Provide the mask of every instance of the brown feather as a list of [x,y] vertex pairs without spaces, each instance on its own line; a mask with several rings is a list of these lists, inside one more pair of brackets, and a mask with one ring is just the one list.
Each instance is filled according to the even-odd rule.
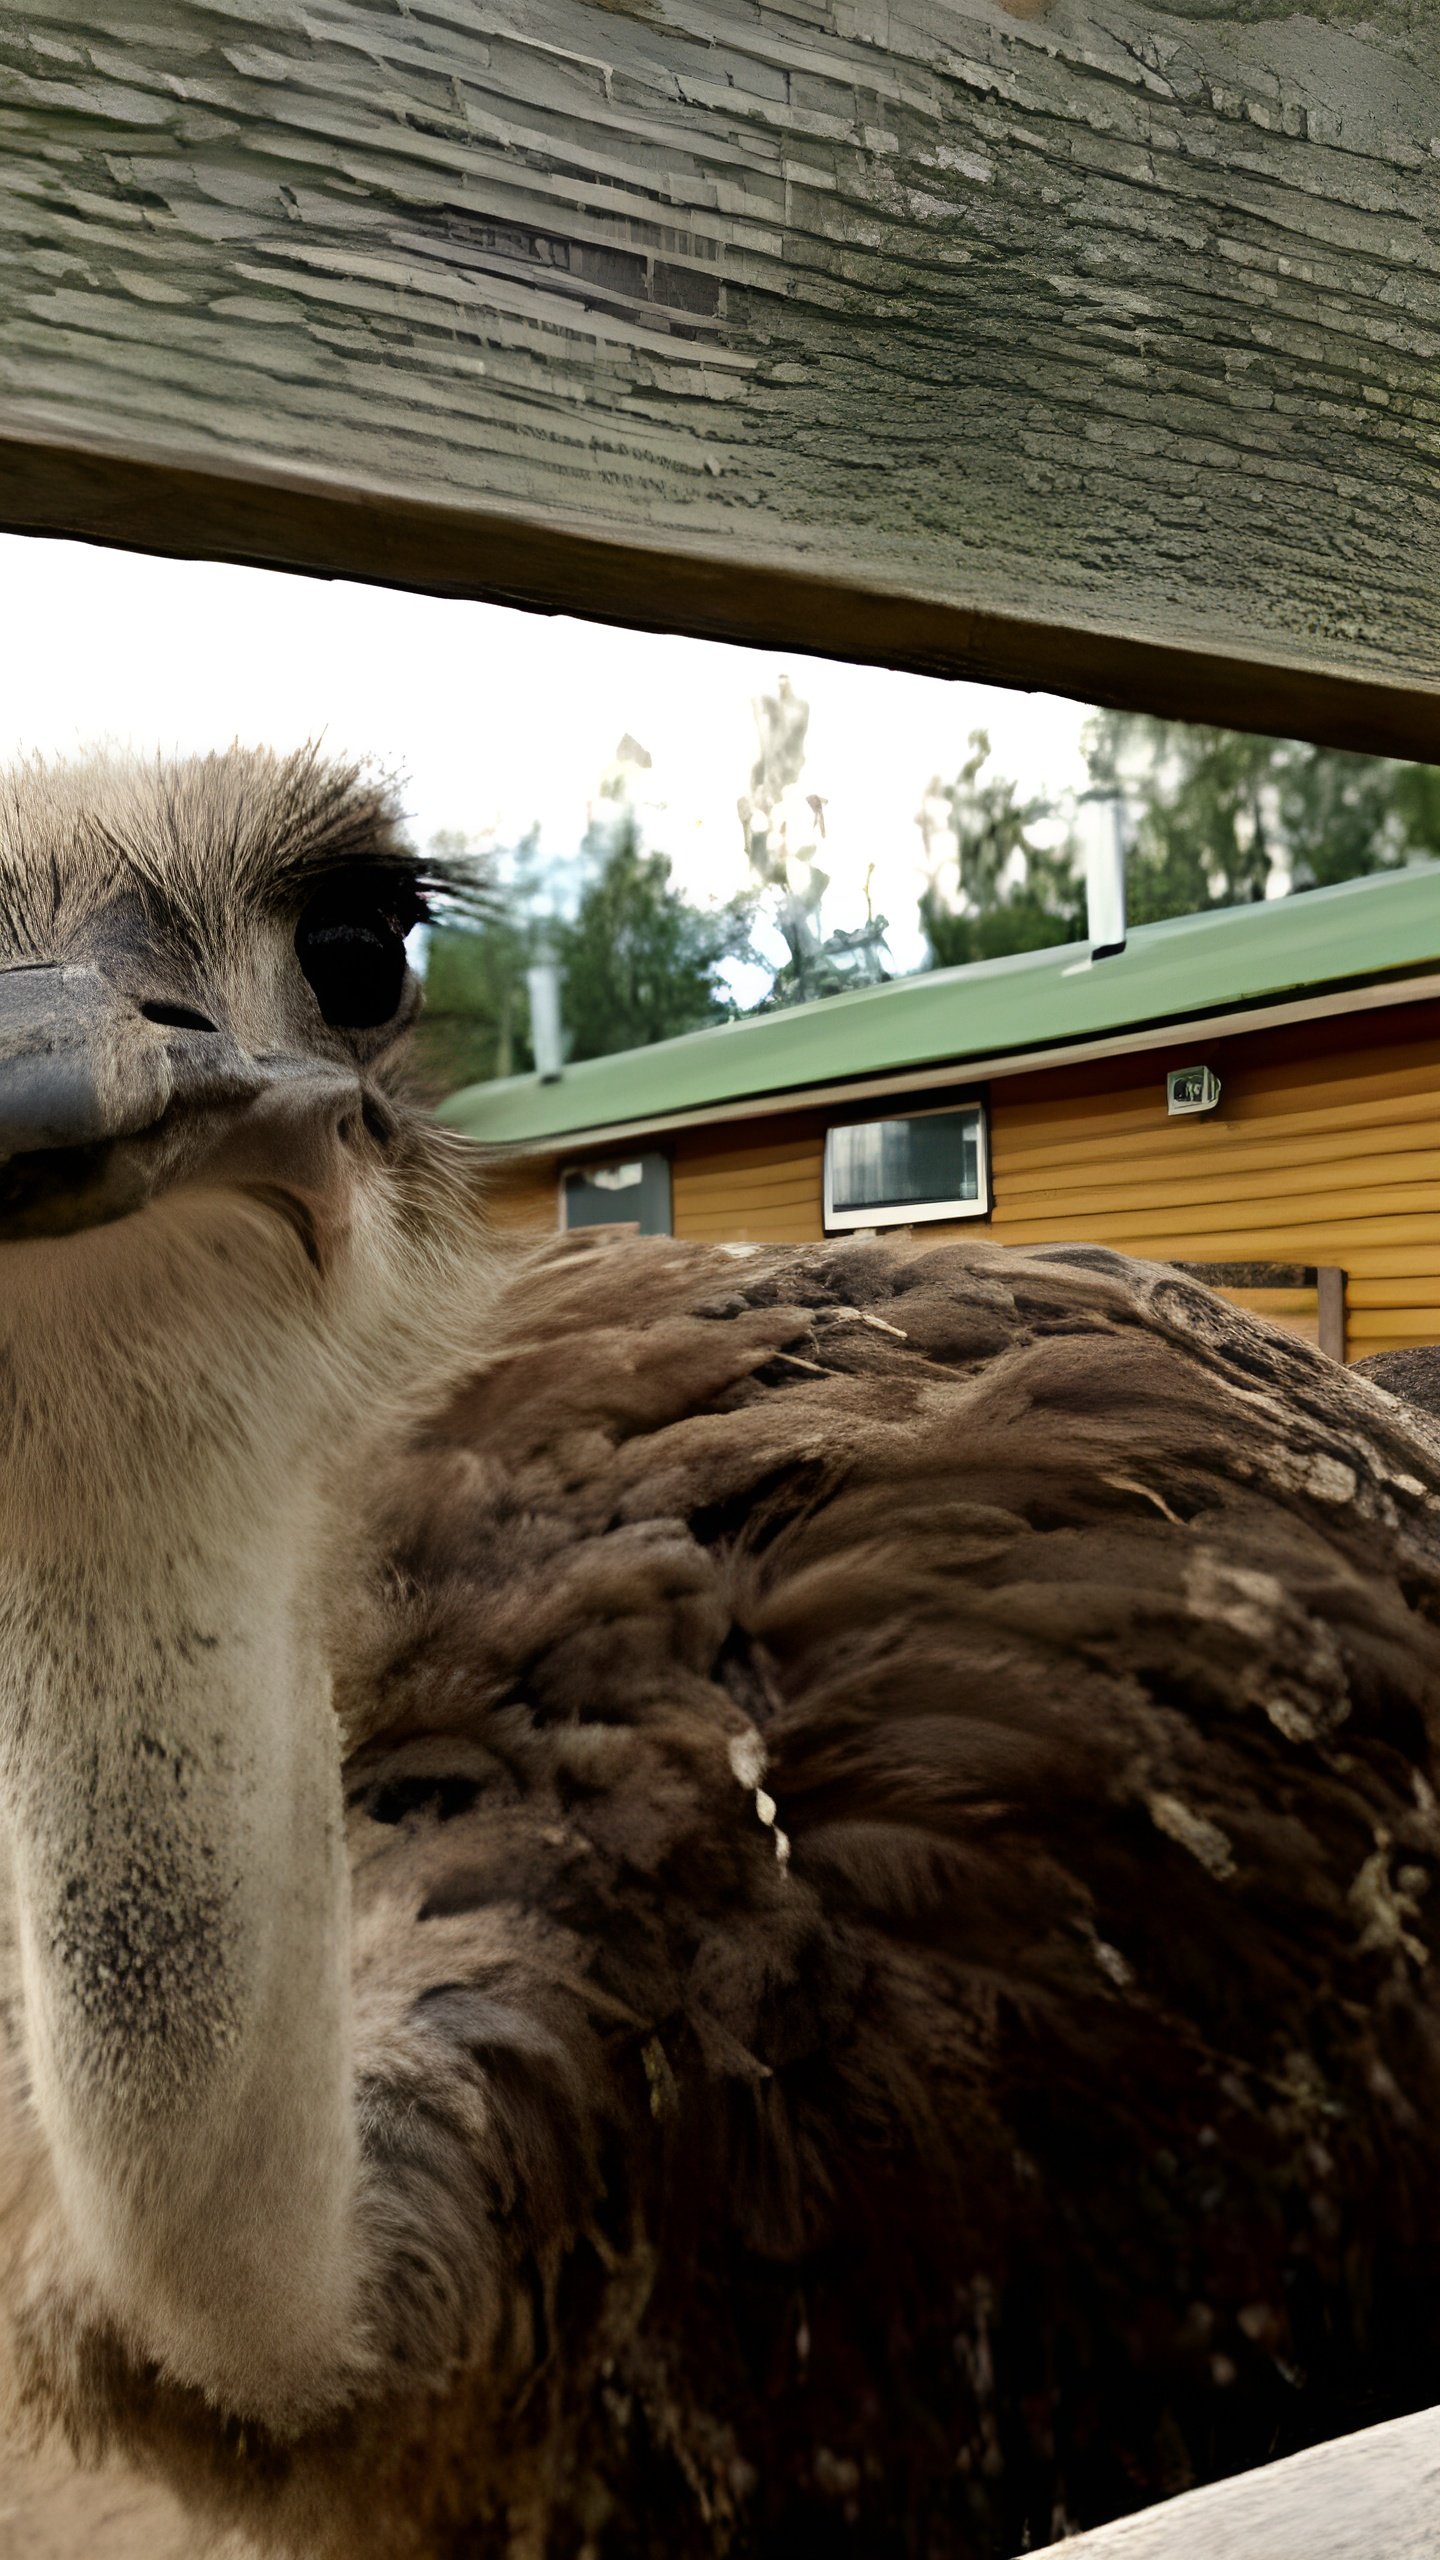
[[[1422,1376],[1359,1380],[1181,1277],[1094,1251],[861,1243],[768,1253],[582,1239],[519,1251],[464,1388],[378,1466],[360,1518],[337,1447],[334,1660],[347,1739],[367,2303],[331,2359],[349,2401],[282,2442],[169,2382],[57,2276],[51,2175],[21,2086],[7,2116],[4,2290],[33,2402],[88,2452],[117,2446],[271,2548],[339,2560],[982,2560],[1440,2395],[1439,1943],[1440,1449]],[[364,862],[418,877],[387,789],[316,760],[236,755],[173,767],[34,768],[0,787],[0,943],[11,957],[97,957],[137,994],[186,993],[266,1049],[356,1063],[295,978],[295,921],[315,882]],[[223,1329],[177,1223],[111,1304],[78,1292],[65,1339],[92,1338],[93,1463],[113,1511],[171,1476],[171,1316],[198,1306],[206,1376]],[[440,1377],[488,1250],[470,1220],[462,1149],[400,1108],[388,1176],[392,1229],[437,1281],[384,1304],[401,1367]],[[289,1236],[236,1216],[227,1306],[257,1411],[287,1392],[266,1328],[290,1310],[292,1360],[378,1416],[412,1409],[370,1333],[336,1347]],[[249,1406],[226,1378],[187,1415],[230,1454]],[[12,1397],[12,1456],[35,1419]]]
[[[522,1258],[475,1381],[398,1459],[378,1502],[368,1613],[345,1674],[365,2125],[394,2236],[385,2369],[369,2402],[321,2439],[247,2455],[247,2517],[333,2552],[974,2555],[1016,2548],[1440,2393],[1436,1817],[1440,1493],[1423,1421],[1184,1279],[1104,1255],[848,1245],[778,1254],[576,1240]],[[231,2438],[188,2403],[159,2396],[129,2431],[226,2503]]]

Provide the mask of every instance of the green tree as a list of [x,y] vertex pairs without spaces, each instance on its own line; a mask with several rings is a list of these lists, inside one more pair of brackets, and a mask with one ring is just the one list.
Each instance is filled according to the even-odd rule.
[[[558,877],[575,872],[572,863],[541,872],[532,836],[509,856],[494,912],[471,924],[444,922],[430,930],[425,966],[426,1008],[412,1043],[411,1082],[421,1098],[433,1101],[461,1086],[534,1070],[527,974],[544,952],[562,969],[562,1011],[569,1057],[578,1060],[646,1044],[729,1017],[733,1010],[720,981],[725,959],[748,955],[752,901],[741,898],[715,910],[696,907],[673,886],[668,858],[645,849],[636,812],[621,804],[588,829],[579,857],[580,887],[573,914],[554,913]],[[465,849],[464,837],[435,838],[433,850],[449,859]]]
[[1280,823],[1295,889],[1321,886],[1440,854],[1440,768],[1292,744],[1279,775]]
[[[413,1087],[423,1100],[434,1101],[464,1085],[527,1071],[532,1065],[526,973],[535,955],[538,927],[537,904],[541,891],[533,834],[508,857],[492,909],[472,922],[440,921],[429,932],[424,962],[425,1008],[412,1039],[410,1068]],[[449,830],[431,839],[431,850],[447,862],[463,860],[471,848],[464,835]]]
[[[1098,713],[1085,734],[1091,798],[1120,795],[1129,813],[1131,841],[1127,870],[1127,914],[1132,925],[1263,899],[1275,885],[1298,892],[1440,854],[1440,769],[1133,713]],[[974,733],[967,762],[953,783],[932,782],[919,818],[930,856],[944,842],[919,906],[933,965],[949,966],[1084,937],[1086,904],[1073,830],[1054,843],[1037,840],[1036,830],[1059,815],[1052,802],[1022,794],[1012,779],[990,770],[986,733]],[[951,860],[959,877],[954,895],[939,885]]]
[[[1046,843],[1035,831],[1056,818],[1054,803],[1040,796],[1023,797],[1012,779],[987,769],[992,753],[987,732],[972,732],[968,759],[953,783],[931,782],[918,817],[932,876],[919,904],[932,966],[949,967],[1052,946],[1084,937],[1084,896],[1073,835],[1067,825],[1057,843]],[[940,875],[954,861],[956,893],[942,891]]]
[[1440,771],[1308,744],[1127,713],[1100,713],[1088,729],[1086,746],[1093,790],[1122,792],[1132,815],[1134,834],[1127,870],[1127,908],[1134,923],[1262,899],[1276,874],[1290,890],[1328,885],[1440,852]]
[[572,1057],[578,1060],[647,1045],[730,1017],[734,1010],[719,980],[726,959],[748,955],[751,907],[743,898],[711,911],[694,906],[674,887],[668,857],[644,849],[637,817],[627,809],[602,836],[573,918],[559,918],[550,929],[553,951],[563,971],[562,1010]]
[[753,700],[758,750],[747,789],[737,803],[747,861],[755,888],[750,908],[763,904],[789,955],[776,967],[755,950],[748,955],[772,969],[770,988],[752,1011],[763,1012],[885,981],[887,918],[875,915],[869,892],[873,863],[866,881],[866,921],[825,932],[821,913],[831,879],[818,863],[818,850],[826,835],[826,798],[802,789],[811,708],[782,674],[774,692]]

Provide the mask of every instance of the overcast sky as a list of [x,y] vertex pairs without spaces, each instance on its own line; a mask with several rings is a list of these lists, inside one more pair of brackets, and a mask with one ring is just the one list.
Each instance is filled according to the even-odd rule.
[[375,755],[404,776],[406,804],[418,839],[447,828],[503,845],[537,824],[547,859],[574,851],[602,774],[628,732],[654,759],[643,786],[645,828],[691,896],[725,898],[743,884],[744,860],[736,807],[757,748],[750,703],[785,671],[812,707],[804,788],[826,800],[829,925],[862,921],[864,871],[875,862],[874,903],[892,919],[891,950],[902,967],[921,956],[914,910],[921,882],[916,812],[931,776],[954,777],[974,728],[988,727],[999,764],[1030,788],[1056,793],[1083,783],[1083,708],[1064,701],[760,650],[654,635],[338,582],[0,534],[0,757],[120,741],[147,752],[261,742],[285,748],[321,734],[334,749]]

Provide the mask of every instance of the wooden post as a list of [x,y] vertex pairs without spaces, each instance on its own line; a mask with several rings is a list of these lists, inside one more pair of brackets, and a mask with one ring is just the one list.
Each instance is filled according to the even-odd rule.
[[1415,0],[1305,13],[1264,0],[893,0],[534,0],[523,10],[326,0],[35,0],[0,17],[0,524],[179,553],[242,559],[1031,686],[1399,754],[1440,755],[1440,480],[1434,468],[1434,351],[1440,318],[1440,44]]
[[1431,2410],[1326,2443],[1279,2462],[1189,2494],[1063,2543],[1064,2560],[1434,2560],[1440,2549],[1440,2410]]
[[1320,1266],[1317,1270],[1317,1287],[1320,1349],[1343,1365],[1347,1354],[1346,1315],[1346,1272],[1341,1268]]

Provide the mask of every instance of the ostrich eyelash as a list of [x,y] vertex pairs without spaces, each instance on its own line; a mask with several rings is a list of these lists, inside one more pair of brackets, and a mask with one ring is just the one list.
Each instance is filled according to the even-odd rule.
[[322,909],[340,915],[348,909],[378,909],[404,935],[417,926],[479,925],[494,915],[499,904],[488,868],[466,858],[397,858],[393,850],[377,851],[372,858],[317,865],[303,880],[292,876],[286,884],[287,898],[308,911]]

